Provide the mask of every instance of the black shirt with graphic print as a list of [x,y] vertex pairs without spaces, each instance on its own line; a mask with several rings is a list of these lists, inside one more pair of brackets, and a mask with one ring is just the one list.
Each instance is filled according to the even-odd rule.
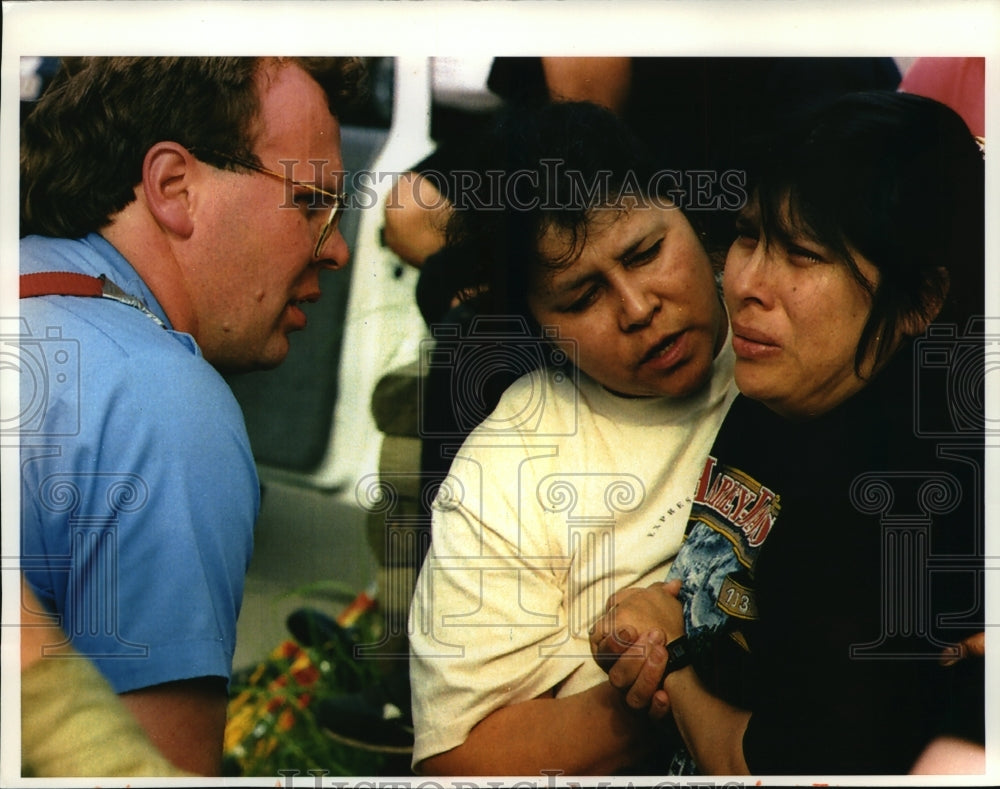
[[[907,347],[859,394],[817,419],[793,422],[742,396],[733,404],[707,461],[697,491],[685,543],[668,577],[681,579],[687,633],[702,645],[696,668],[703,682],[719,696],[752,713],[743,743],[745,759],[753,774],[905,774],[928,741],[944,729],[982,740],[984,710],[982,661],[965,661],[949,669],[939,665],[943,649],[983,627],[983,452],[981,379],[955,368],[940,376],[927,339]],[[683,755],[675,761],[679,773],[687,769]],[[981,346],[972,346],[972,357],[981,359]]]

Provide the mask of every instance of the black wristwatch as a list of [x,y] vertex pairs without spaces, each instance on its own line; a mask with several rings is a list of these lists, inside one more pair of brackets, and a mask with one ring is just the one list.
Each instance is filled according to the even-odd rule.
[[664,673],[664,677],[674,671],[684,668],[692,663],[693,655],[693,650],[686,635],[678,638],[668,643],[666,647],[668,658]]

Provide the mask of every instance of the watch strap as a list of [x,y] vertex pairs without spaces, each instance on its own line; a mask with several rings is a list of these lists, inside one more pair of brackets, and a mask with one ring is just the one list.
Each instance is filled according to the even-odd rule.
[[668,658],[664,674],[664,676],[672,672],[683,668],[691,664],[693,659],[693,650],[686,634],[669,642],[666,647]]

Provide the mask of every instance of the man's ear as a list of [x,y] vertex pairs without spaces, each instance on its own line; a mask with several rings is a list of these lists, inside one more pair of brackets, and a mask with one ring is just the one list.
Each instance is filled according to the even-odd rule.
[[186,238],[193,232],[193,221],[192,216],[193,202],[190,190],[192,183],[192,169],[197,161],[182,145],[165,141],[156,143],[147,152],[143,162],[142,187],[146,205],[158,224],[179,236]]

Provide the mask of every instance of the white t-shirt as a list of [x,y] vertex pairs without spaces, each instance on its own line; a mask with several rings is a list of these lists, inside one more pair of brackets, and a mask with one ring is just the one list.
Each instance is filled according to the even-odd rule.
[[728,340],[715,363],[710,386],[690,398],[628,398],[614,395],[585,375],[543,370],[520,378],[504,395],[494,413],[467,437],[435,502],[431,546],[421,571],[410,613],[411,677],[415,731],[414,764],[462,744],[473,727],[493,711],[556,689],[557,696],[579,693],[607,679],[590,655],[588,632],[610,594],[622,588],[662,580],[683,539],[695,486],[718,429],[737,391],[733,382],[733,353]]

